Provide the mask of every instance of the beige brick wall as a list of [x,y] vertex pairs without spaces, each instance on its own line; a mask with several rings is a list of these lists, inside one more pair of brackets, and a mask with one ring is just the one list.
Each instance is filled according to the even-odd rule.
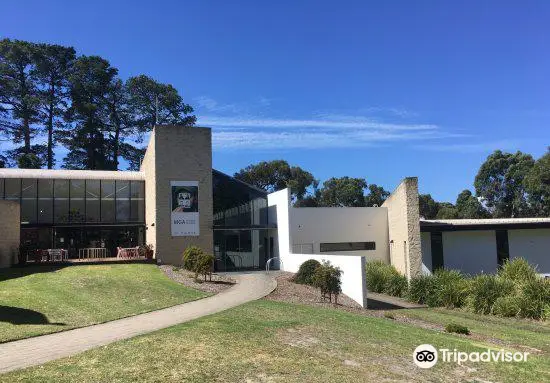
[[8,267],[17,262],[17,256],[20,243],[20,206],[18,202],[12,201],[0,200],[0,267]]
[[[200,247],[209,253],[213,253],[213,231],[212,168],[211,130],[207,128],[192,128],[177,126],[156,126],[152,133],[146,155],[142,164],[141,170],[145,173],[147,242],[155,245],[155,256],[164,263],[181,265],[181,259],[184,249],[192,244]],[[199,213],[200,235],[195,237],[171,237],[170,181],[199,181]]]
[[388,212],[388,230],[390,245],[390,263],[395,266],[398,271],[410,278],[420,275],[422,268],[422,262],[419,217],[418,186],[418,180],[415,176],[404,179],[385,202],[382,206],[387,208]]

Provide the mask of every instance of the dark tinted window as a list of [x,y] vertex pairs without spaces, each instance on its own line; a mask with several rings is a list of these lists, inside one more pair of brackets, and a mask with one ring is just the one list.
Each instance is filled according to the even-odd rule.
[[115,185],[115,181],[103,180],[101,183],[101,222],[108,223],[115,222],[115,192],[116,190]]
[[19,201],[20,197],[21,189],[21,179],[9,178],[5,180],[5,198],[6,200],[10,200]]
[[220,172],[213,170],[213,197],[214,225],[218,227],[236,227],[267,226],[267,193],[237,180]]
[[100,219],[100,180],[86,180],[86,222],[98,222]]
[[21,206],[21,222],[30,223],[37,223],[37,179],[22,179]]
[[320,243],[320,252],[329,252],[350,251],[376,250],[375,242],[341,242],[337,243]]
[[38,179],[38,215],[37,219],[38,223],[45,223],[45,224],[53,222],[53,180],[47,179]]

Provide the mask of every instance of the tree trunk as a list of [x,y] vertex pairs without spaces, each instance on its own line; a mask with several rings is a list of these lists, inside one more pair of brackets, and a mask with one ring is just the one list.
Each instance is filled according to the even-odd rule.
[[113,148],[113,162],[114,170],[118,170],[119,160],[118,162],[119,150],[120,129],[120,127],[119,123],[116,127]]
[[50,105],[49,109],[47,127],[48,131],[47,148],[47,168],[52,170],[53,166],[53,105]]

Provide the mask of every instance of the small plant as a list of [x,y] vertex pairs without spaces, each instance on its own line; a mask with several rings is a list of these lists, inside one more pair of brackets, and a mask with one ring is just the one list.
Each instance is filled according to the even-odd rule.
[[293,278],[293,282],[300,284],[313,285],[313,280],[316,269],[321,266],[321,263],[313,259],[309,259],[300,265],[299,270]]
[[505,262],[498,271],[498,275],[503,278],[511,281],[517,284],[522,284],[534,280],[538,279],[536,268],[529,264],[525,259],[521,258],[516,258],[511,261]]
[[203,275],[203,280],[206,281],[206,277],[209,276],[209,280],[212,281],[212,274],[213,266],[215,259],[213,255],[202,252],[198,256],[195,263],[195,267],[193,271],[195,272],[195,279],[198,279],[198,274]]
[[200,255],[203,254],[203,250],[196,246],[191,246],[185,249],[183,256],[183,266],[186,270],[193,271],[194,273],[196,263]]
[[154,246],[151,244],[143,244],[138,247],[138,251],[139,255],[148,259],[153,259],[154,251]]
[[313,282],[314,286],[320,289],[323,299],[329,298],[329,301],[332,302],[332,297],[334,294],[334,303],[337,303],[338,296],[341,292],[341,277],[342,271],[337,267],[331,265],[329,261],[324,261],[316,270],[314,275]]
[[434,292],[434,277],[431,275],[420,275],[422,276],[415,277],[410,280],[409,287],[407,294],[407,299],[412,302],[422,304],[426,304],[429,298]]
[[448,323],[445,327],[445,331],[449,333],[455,333],[459,334],[470,335],[470,333],[469,329],[465,326],[455,323]]
[[471,279],[469,285],[467,303],[468,308],[475,313],[480,314],[489,314],[493,311],[493,307],[497,299],[514,293],[514,285],[512,281],[494,275],[482,274]]
[[388,319],[395,320],[395,317],[393,313],[388,311],[385,311],[383,315],[384,317]]

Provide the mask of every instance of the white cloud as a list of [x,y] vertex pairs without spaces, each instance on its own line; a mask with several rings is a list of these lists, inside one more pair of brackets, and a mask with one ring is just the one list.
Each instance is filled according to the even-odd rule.
[[201,96],[194,99],[196,107],[202,108],[211,112],[223,113],[228,112],[233,113],[237,113],[241,110],[234,104],[220,104],[215,100],[209,97],[205,96]]
[[506,150],[516,150],[519,144],[515,141],[507,140],[502,140],[500,141],[482,142],[470,143],[472,142],[460,143],[433,143],[429,144],[413,145],[413,148],[418,150],[438,152],[472,153],[491,152],[497,149]]
[[359,116],[339,116],[331,115],[316,119],[277,119],[273,118],[239,117],[231,117],[203,116],[198,118],[200,125],[221,128],[231,127],[264,128],[313,128],[336,129],[367,129],[390,130],[410,130],[414,131],[425,130],[437,130],[439,126],[431,124],[410,124],[388,123],[378,122],[370,118]]

